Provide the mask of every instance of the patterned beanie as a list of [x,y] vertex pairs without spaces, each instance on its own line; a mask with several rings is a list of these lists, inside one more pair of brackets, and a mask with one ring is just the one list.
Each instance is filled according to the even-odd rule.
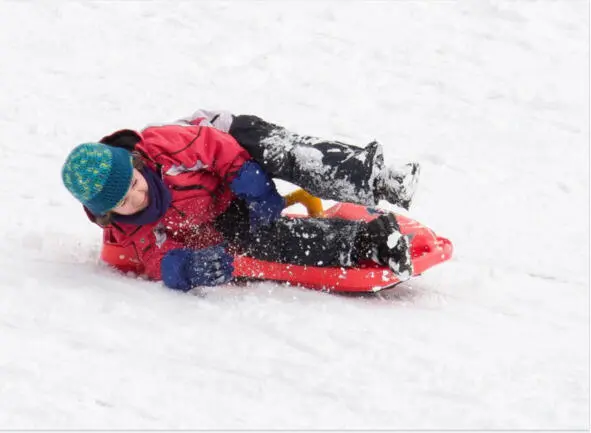
[[74,197],[90,210],[95,215],[102,215],[115,207],[125,196],[130,186],[133,172],[132,158],[130,153],[125,149],[114,147],[99,143],[85,143],[73,148],[62,168],[62,179],[64,184]]

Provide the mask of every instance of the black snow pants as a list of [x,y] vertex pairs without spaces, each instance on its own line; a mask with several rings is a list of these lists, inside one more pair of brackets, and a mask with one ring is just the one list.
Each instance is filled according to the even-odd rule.
[[354,246],[357,235],[365,223],[357,221],[329,218],[291,218],[283,216],[269,226],[263,227],[254,232],[250,232],[250,228],[247,205],[244,201],[237,199],[231,203],[230,207],[214,221],[216,229],[221,232],[235,253],[242,253],[257,259],[282,263],[327,267],[350,267],[358,263],[357,253]]
[[265,121],[255,115],[239,115],[234,117],[229,132],[267,172],[271,177],[281,179],[299,186],[310,193],[323,199],[354,203],[370,206],[378,204],[378,199],[375,195],[375,182],[379,172],[383,169],[384,163],[381,145],[375,141],[362,148],[335,141],[328,141],[313,137],[296,134],[282,127]]

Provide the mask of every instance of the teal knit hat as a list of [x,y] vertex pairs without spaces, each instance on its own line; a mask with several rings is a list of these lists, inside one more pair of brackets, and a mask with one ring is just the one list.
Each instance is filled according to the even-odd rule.
[[94,215],[102,215],[115,207],[125,196],[130,186],[133,172],[132,158],[130,153],[125,149],[114,147],[99,143],[85,143],[79,145],[72,150],[62,168],[62,179],[64,184],[74,197],[90,210]]

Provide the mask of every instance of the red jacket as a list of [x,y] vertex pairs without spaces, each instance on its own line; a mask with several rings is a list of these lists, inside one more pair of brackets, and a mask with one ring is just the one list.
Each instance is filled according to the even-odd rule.
[[133,245],[148,277],[157,280],[161,279],[160,263],[164,255],[172,249],[186,247],[198,249],[222,242],[221,234],[213,228],[213,220],[226,210],[231,201],[235,198],[228,186],[243,164],[252,158],[233,137],[212,127],[176,124],[149,127],[138,133],[128,130],[119,131],[101,141],[108,144],[120,145],[117,141],[135,144],[135,149],[144,155],[146,164],[151,168],[162,173],[164,184],[171,190],[172,204],[163,217],[156,223],[141,226],[114,223],[104,228],[104,241],[126,247]]

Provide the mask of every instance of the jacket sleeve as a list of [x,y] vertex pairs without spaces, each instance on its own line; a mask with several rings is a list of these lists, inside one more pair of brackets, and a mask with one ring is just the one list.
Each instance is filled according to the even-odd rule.
[[125,249],[131,249],[135,252],[129,252],[130,256],[141,264],[141,273],[150,279],[158,281],[162,280],[161,267],[161,262],[164,256],[170,251],[175,249],[185,247],[181,243],[168,238],[167,234],[161,226],[143,226],[139,231],[135,231],[131,234],[126,234],[122,229],[116,229],[112,224],[103,228],[103,243],[116,245]]
[[148,154],[158,163],[162,164],[165,170],[174,170],[180,167],[184,170],[193,170],[204,169],[214,173],[224,180],[229,182],[234,179],[238,171],[246,161],[251,159],[249,153],[230,135],[211,127],[171,125],[157,127],[151,127],[142,131],[143,145]]

